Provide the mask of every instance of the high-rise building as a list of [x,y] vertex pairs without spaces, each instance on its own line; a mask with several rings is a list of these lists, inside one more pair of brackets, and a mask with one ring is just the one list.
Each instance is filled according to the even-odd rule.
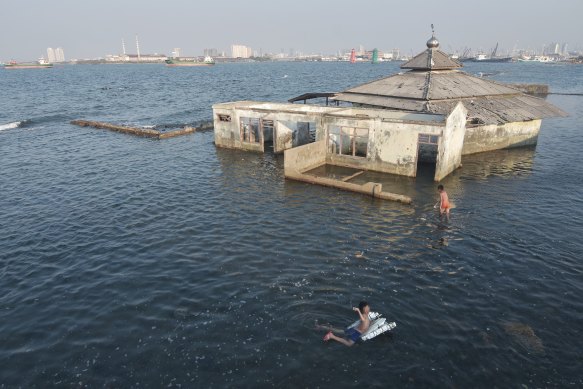
[[218,50],[214,48],[207,48],[205,49],[204,50],[204,54],[205,58],[206,56],[215,57],[219,56]]
[[400,50],[397,48],[396,48],[392,50],[392,58],[393,60],[397,60],[400,59]]
[[54,49],[50,47],[48,48],[47,49],[47,58],[49,63],[54,63],[56,62],[56,58]]
[[249,58],[253,56],[253,52],[251,48],[243,45],[232,45],[231,48],[231,56],[234,58]]
[[568,50],[568,45],[567,43],[563,43],[562,46],[561,51],[561,55],[566,56],[568,56],[569,55]]
[[174,48],[172,51],[171,55],[173,58],[177,58],[181,56],[181,49],[179,48]]
[[55,50],[55,54],[56,62],[61,63],[61,62],[65,62],[65,57],[63,48],[60,47]]

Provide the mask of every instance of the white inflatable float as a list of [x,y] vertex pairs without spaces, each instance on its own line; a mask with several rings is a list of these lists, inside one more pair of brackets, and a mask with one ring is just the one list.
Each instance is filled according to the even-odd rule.
[[[368,330],[361,335],[360,338],[363,341],[369,340],[383,333],[391,330],[396,327],[396,322],[387,322],[385,318],[381,317],[381,314],[376,312],[369,312],[370,325]],[[347,329],[357,328],[360,323],[360,320],[358,320],[351,325]]]

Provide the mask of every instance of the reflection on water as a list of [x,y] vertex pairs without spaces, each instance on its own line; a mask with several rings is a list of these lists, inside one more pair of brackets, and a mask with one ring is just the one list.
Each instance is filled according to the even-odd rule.
[[469,178],[472,179],[486,179],[493,175],[501,177],[512,177],[514,178],[531,174],[533,168],[536,151],[536,147],[524,147],[522,148],[517,148],[501,150],[464,156],[462,159],[463,169],[458,173],[461,179]]

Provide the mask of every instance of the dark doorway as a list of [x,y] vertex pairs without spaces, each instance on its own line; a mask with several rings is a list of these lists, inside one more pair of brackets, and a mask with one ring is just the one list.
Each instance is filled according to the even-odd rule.
[[274,120],[262,120],[262,127],[264,146],[264,151],[270,152],[274,152]]
[[439,140],[439,135],[423,134],[419,134],[418,137],[417,164],[416,177],[423,177],[428,176],[433,180],[436,168]]

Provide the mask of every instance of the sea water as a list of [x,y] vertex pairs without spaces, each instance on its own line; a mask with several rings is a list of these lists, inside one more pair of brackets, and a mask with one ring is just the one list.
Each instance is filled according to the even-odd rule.
[[[548,100],[571,114],[568,118],[544,119],[537,147],[508,150],[463,157],[463,167],[442,181],[456,206],[448,222],[435,215],[436,187],[429,174],[411,178],[382,176],[392,191],[413,197],[411,206],[283,179],[283,157],[215,148],[211,131],[160,141],[68,124],[76,118],[142,126],[182,127],[212,120],[211,104],[244,99],[282,101],[303,93],[337,91],[399,71],[398,64],[298,63],[257,63],[253,64],[220,64],[206,68],[167,68],[161,65],[56,66],[47,70],[0,71],[0,387],[339,387],[360,384],[388,387],[516,387],[581,386],[581,342],[583,323],[583,276],[582,254],[583,97],[551,95]],[[466,72],[488,74],[497,81],[547,83],[554,92],[583,93],[583,67],[539,64],[469,64]],[[322,342],[323,331],[315,329],[315,321],[343,327],[357,319],[351,308],[363,300],[398,326],[393,332],[352,348]]]

